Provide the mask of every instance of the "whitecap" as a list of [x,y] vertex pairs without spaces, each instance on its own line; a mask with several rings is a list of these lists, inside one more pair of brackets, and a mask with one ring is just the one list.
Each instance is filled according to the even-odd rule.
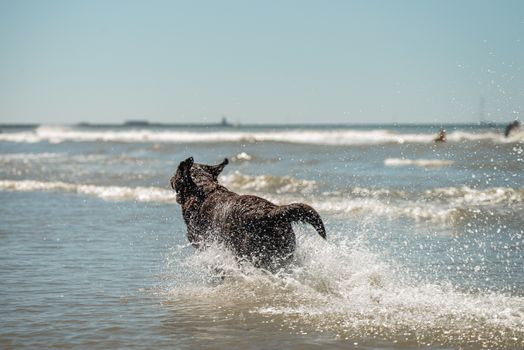
[[141,202],[174,202],[175,200],[173,191],[156,187],[137,187],[115,186],[104,186],[84,184],[76,184],[57,181],[53,182],[48,182],[32,180],[0,180],[0,190],[24,192],[37,191],[49,191],[72,192],[97,197],[106,200],[131,200]]
[[232,157],[232,161],[234,162],[238,162],[249,161],[253,159],[253,156],[250,155],[245,152],[242,152]]
[[312,180],[298,179],[288,176],[260,175],[256,176],[246,175],[236,171],[234,172],[220,177],[220,182],[234,191],[246,192],[251,191],[269,193],[275,193],[279,194],[284,193],[311,193],[317,186],[316,181]]
[[[221,177],[221,181],[233,190],[242,194],[255,193],[276,204],[281,205],[297,202],[303,202],[312,206],[322,214],[359,216],[364,217],[408,218],[421,222],[430,222],[452,224],[470,215],[477,215],[484,208],[494,214],[491,210],[524,203],[524,189],[501,188],[474,189],[464,186],[432,189],[421,193],[410,193],[402,191],[357,188],[344,192],[335,192],[310,195],[317,186],[316,181],[266,175],[250,176],[237,172]],[[72,192],[92,196],[106,200],[127,200],[145,202],[175,203],[175,196],[172,190],[156,187],[105,186],[86,184],[78,184],[55,181],[50,182],[31,180],[0,180],[0,190],[25,192],[30,191],[51,191]]]
[[38,160],[45,159],[58,158],[64,155],[59,153],[41,152],[43,153],[14,153],[0,154],[0,162],[17,161],[21,161]]
[[383,161],[386,166],[415,166],[427,168],[438,168],[448,166],[455,162],[451,160],[427,159],[408,159],[392,158],[388,158]]
[[[117,129],[105,130],[85,130],[66,127],[48,126],[41,126],[32,131],[7,132],[0,134],[0,141],[21,142],[32,143],[46,141],[52,143],[69,142],[122,142],[141,143],[145,142],[164,143],[188,143],[255,142],[277,142],[324,145],[366,145],[416,143],[433,143],[434,133],[399,133],[395,131],[378,129],[374,130],[334,129],[327,130],[301,129],[257,131],[240,129],[224,131],[192,131],[143,129],[121,130]],[[495,132],[475,132],[455,131],[447,136],[448,142],[488,140],[493,142],[502,143],[524,141],[524,133],[514,133],[508,139]]]

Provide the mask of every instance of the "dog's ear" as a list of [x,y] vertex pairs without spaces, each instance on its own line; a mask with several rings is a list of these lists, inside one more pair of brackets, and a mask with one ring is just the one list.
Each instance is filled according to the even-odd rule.
[[190,180],[192,183],[190,172],[192,166],[194,162],[193,157],[190,157],[180,163],[178,169],[179,169],[184,180]]
[[192,157],[190,157],[185,160],[179,163],[177,170],[175,174],[171,179],[171,187],[176,190],[180,190],[181,185],[187,186],[188,188],[192,188],[196,186],[192,180],[190,171],[194,161]]
[[214,180],[217,180],[219,175],[223,170],[224,168],[229,162],[227,158],[225,158],[220,164],[212,166],[206,166],[206,171],[208,171],[212,176]]
[[186,159],[179,164],[179,168],[183,169],[185,172],[187,167],[187,172],[190,169],[194,162],[194,161],[193,157],[190,157]]

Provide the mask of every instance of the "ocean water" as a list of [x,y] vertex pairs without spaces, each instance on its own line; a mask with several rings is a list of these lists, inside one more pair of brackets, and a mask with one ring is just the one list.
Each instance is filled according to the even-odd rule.
[[[445,144],[432,142],[438,126],[272,127],[50,126],[5,128],[0,135],[0,348],[115,348],[136,349],[169,348],[258,349],[277,348],[300,349],[316,348],[387,349],[524,349],[524,131],[503,138],[501,126],[449,125]],[[183,220],[169,181],[179,162],[190,155],[199,163],[217,163],[227,156],[231,161],[218,181],[237,193],[256,194],[279,204],[304,201],[317,209],[325,222],[328,239],[323,242],[310,226],[296,225],[298,245],[292,265],[275,273],[255,269],[247,263],[240,264],[220,245],[198,253],[187,242]],[[215,274],[217,267],[227,272],[224,280]]]

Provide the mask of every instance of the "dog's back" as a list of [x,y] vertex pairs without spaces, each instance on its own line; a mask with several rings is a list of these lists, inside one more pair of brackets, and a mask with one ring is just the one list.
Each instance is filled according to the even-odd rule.
[[193,164],[192,157],[180,164],[176,174],[171,181],[173,187],[177,192],[177,199],[182,206],[183,215],[188,227],[188,238],[193,245],[200,247],[215,241],[225,244],[240,258],[245,258],[253,262],[255,266],[268,267],[280,265],[291,258],[295,249],[296,242],[292,222],[301,221],[311,224],[324,239],[326,237],[325,228],[319,215],[312,207],[299,203],[282,206],[278,206],[260,197],[249,195],[239,195],[218,184],[218,175],[225,165],[227,160],[216,166]]

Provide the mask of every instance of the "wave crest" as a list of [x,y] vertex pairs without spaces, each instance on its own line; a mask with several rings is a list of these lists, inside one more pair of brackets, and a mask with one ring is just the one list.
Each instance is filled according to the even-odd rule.
[[234,162],[238,162],[249,161],[253,159],[253,156],[250,155],[245,152],[242,152],[232,157],[232,161]]
[[433,199],[447,200],[456,205],[490,206],[500,204],[510,205],[524,202],[524,189],[517,189],[502,187],[498,187],[483,189],[475,189],[465,186],[460,187],[456,187],[438,188],[426,191],[424,195],[428,198]]
[[[491,188],[479,190],[466,187],[437,188],[420,193],[409,193],[401,190],[357,188],[342,192],[325,193],[312,195],[317,186],[316,181],[266,175],[252,176],[235,173],[221,177],[222,182],[232,190],[240,192],[254,192],[277,204],[288,204],[294,202],[303,202],[309,204],[320,212],[335,215],[344,215],[395,218],[410,218],[421,222],[425,221],[438,223],[453,224],[469,218],[473,219],[485,213],[491,215],[504,215],[504,208],[524,204],[524,189],[500,188]],[[0,180],[0,190],[11,191],[51,191],[72,192],[92,196],[106,200],[127,200],[143,202],[175,203],[175,196],[172,190],[156,187],[103,186],[60,182],[47,182],[32,180]]]
[[454,163],[454,161],[450,160],[426,159],[408,159],[392,158],[388,158],[383,161],[386,166],[415,166],[427,168],[437,168],[444,167],[450,165]]
[[223,184],[232,190],[241,192],[250,191],[281,194],[284,193],[310,193],[317,187],[317,183],[312,180],[306,180],[298,179],[288,176],[261,175],[257,176],[245,175],[237,171],[234,172],[234,173],[222,176],[220,179]]
[[[417,143],[433,143],[434,133],[401,133],[391,130],[357,130],[353,129],[307,130],[302,129],[257,131],[250,130],[206,131],[171,131],[147,129],[120,130],[116,129],[108,130],[83,130],[64,127],[42,126],[32,131],[7,132],[0,134],[0,141],[32,143],[46,141],[52,143],[57,143],[69,141],[76,142],[124,142],[141,143],[145,142],[168,143],[210,143],[233,142],[277,142],[324,145],[363,145]],[[484,132],[476,132],[456,131],[448,134],[446,139],[450,142],[471,141],[488,141],[496,143],[524,142],[524,132],[515,133],[506,138],[501,134],[492,131]]]
[[140,202],[175,202],[174,195],[172,191],[155,187],[136,187],[114,186],[102,186],[82,184],[77,184],[61,182],[46,182],[30,180],[0,180],[0,190],[25,192],[34,191],[52,191],[71,192],[93,196],[106,200],[132,200]]

